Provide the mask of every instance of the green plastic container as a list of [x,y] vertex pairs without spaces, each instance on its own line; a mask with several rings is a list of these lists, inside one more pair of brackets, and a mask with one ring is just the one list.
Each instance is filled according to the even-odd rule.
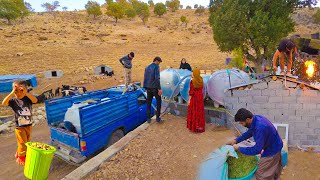
[[[26,145],[27,147],[26,160],[24,168],[24,174],[26,178],[34,180],[43,180],[47,179],[49,172],[50,167],[54,154],[57,150],[52,146],[50,146],[46,144],[45,145],[49,147],[48,150],[41,149],[31,146],[38,142],[27,142]],[[43,143],[38,143],[41,144],[45,144]]]

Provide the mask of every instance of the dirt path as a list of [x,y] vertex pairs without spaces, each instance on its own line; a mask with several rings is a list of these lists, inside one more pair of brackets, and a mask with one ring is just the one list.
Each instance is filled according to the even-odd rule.
[[[231,130],[218,129],[207,124],[205,133],[199,134],[192,133],[185,127],[186,123],[184,118],[166,115],[165,117],[166,121],[161,124],[152,124],[148,129],[135,139],[122,151],[115,156],[108,162],[102,164],[99,170],[90,175],[87,179],[163,179],[182,180],[195,179],[199,165],[209,154],[214,149],[224,144],[228,139],[232,138],[233,134]],[[283,171],[282,180],[299,180],[303,179],[310,180],[320,180],[320,154],[296,151],[289,151],[289,166]],[[24,179],[23,168],[15,163],[13,155],[16,149],[16,140],[13,132],[8,134],[0,135],[0,163],[2,167],[0,174],[0,180],[15,179],[19,180]],[[54,158],[48,180],[58,179],[62,178],[76,168],[56,158]],[[49,128],[43,123],[33,128],[32,137],[33,141],[48,142],[50,138]]]
[[[115,156],[108,162],[104,163],[96,172],[90,175],[88,179],[159,179],[182,180],[191,180],[196,179],[197,171],[200,164],[209,154],[213,150],[224,144],[227,140],[233,136],[233,132],[229,130],[218,131],[207,124],[206,132],[202,134],[191,133],[186,127],[186,122],[182,117],[166,116],[166,122],[162,124],[154,124],[136,139],[131,142],[129,146]],[[281,179],[286,180],[320,180],[320,154],[295,151],[289,151],[289,166],[284,169]]]
[[[6,134],[0,136],[0,165],[1,163],[0,179],[6,180],[10,179],[11,180],[19,180],[24,179],[23,167],[18,165],[15,161],[14,155],[17,146],[16,143],[15,133],[10,133]],[[51,170],[48,179],[60,179],[62,178],[76,168],[76,167],[70,165],[54,157],[51,167]],[[44,123],[33,127],[32,137],[32,141],[49,142],[50,138],[50,132],[48,126]]]
[[197,134],[190,132],[186,127],[186,121],[182,117],[169,116],[165,116],[166,121],[161,124],[153,124],[143,133],[131,142],[126,148],[111,159],[111,161],[107,162],[101,166],[99,170],[86,179],[182,179],[195,179],[198,167],[202,160],[214,149],[224,144],[233,134],[232,130],[217,131],[213,131],[211,127],[207,125],[205,133]]

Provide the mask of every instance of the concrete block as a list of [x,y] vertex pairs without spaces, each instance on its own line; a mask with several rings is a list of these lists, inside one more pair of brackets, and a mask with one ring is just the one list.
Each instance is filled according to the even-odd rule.
[[317,109],[320,109],[320,104],[317,104]]
[[[309,123],[307,122],[293,122],[293,124],[295,128],[295,130],[303,129],[301,130],[305,129],[308,129],[309,127]],[[297,133],[296,131],[295,133]]]
[[320,135],[307,135],[307,140],[320,140]]
[[307,135],[303,134],[294,134],[293,140],[308,140],[308,139]]
[[260,113],[258,114],[265,115],[275,115],[272,113],[273,109],[260,109]]
[[262,90],[248,90],[248,96],[261,96],[262,92]]
[[292,82],[288,81],[287,80],[286,85],[288,88],[296,88],[297,87],[297,83]]
[[285,123],[287,124],[291,122],[301,122],[301,116],[287,115],[274,115],[275,120],[278,122]]
[[288,122],[298,122],[303,121],[302,118],[302,116],[292,115],[290,116],[289,117]]
[[261,115],[267,118],[269,121],[274,122],[275,121],[275,117],[273,115],[260,113],[260,115]]
[[297,103],[310,103],[310,97],[304,96],[300,97],[297,97]]
[[309,114],[308,114],[304,116],[302,116],[302,121],[307,122],[316,122],[315,119],[316,121],[316,117],[314,116],[309,116]]
[[308,114],[306,115],[313,116],[320,116],[320,111],[318,110],[307,110]]
[[277,90],[276,92],[276,96],[289,96],[289,90]]
[[233,90],[233,96],[236,97],[241,97],[249,95],[248,94],[247,90]]
[[268,89],[270,89],[273,90],[271,89],[280,90],[284,88],[284,86],[281,81],[270,81],[268,84]]
[[252,103],[253,101],[253,100],[252,96],[245,96],[243,97],[239,97],[239,103]]
[[317,109],[317,104],[313,103],[308,104],[310,103],[304,103],[302,106],[303,109],[307,109],[308,110],[313,109]]
[[303,90],[299,89],[291,89],[289,90],[290,94],[289,92],[290,96],[302,96],[303,94]]
[[295,110],[287,109],[272,109],[274,110],[269,110],[269,114],[275,115],[275,116],[279,115],[290,116],[295,116],[296,111]]
[[239,98],[237,97],[227,97],[225,98],[224,99],[225,104],[226,103],[230,103],[234,104],[239,103]]
[[313,141],[311,140],[301,140],[300,143],[300,145],[313,145]]
[[313,103],[318,104],[320,101],[320,96],[318,97],[310,97],[310,103]]
[[245,103],[236,103],[238,104],[233,104],[233,109],[237,111],[238,110],[241,108],[247,108],[247,104]]
[[265,82],[261,82],[253,85],[253,89],[257,90],[261,90],[266,89],[268,88],[268,84]]
[[265,89],[267,90],[262,90],[261,93],[262,96],[276,96],[276,90]]
[[233,104],[231,103],[225,103],[225,108],[229,109],[233,109]]
[[268,99],[268,102],[271,103],[282,103],[283,102],[283,98],[281,97],[274,96],[270,96]]
[[320,135],[320,127],[315,129],[314,128],[314,132],[316,135]]
[[263,109],[275,109],[276,105],[276,103],[266,103],[264,104],[260,104],[260,108]]
[[284,97],[282,98],[284,103],[291,103],[289,104],[293,103],[297,103],[297,97],[293,96],[288,96],[290,97]]
[[291,145],[301,144],[300,143],[300,141],[298,140],[289,140],[288,144]]
[[289,108],[292,109],[297,110],[301,110],[303,106],[302,103],[292,103],[294,104],[289,104]]
[[295,127],[294,132],[294,134],[304,134],[309,135],[314,134],[314,129],[310,128],[303,128]]
[[306,90],[304,91],[303,92],[304,97],[305,96],[316,97],[318,96],[318,90]]
[[314,142],[313,140],[313,145],[320,146],[320,140],[315,140]]
[[318,110],[296,110],[296,115],[301,116],[320,116],[320,111]]
[[320,128],[320,121],[309,121],[309,127],[311,128],[315,128],[313,129],[317,128]]
[[231,97],[232,95],[231,90],[229,90],[224,93],[225,97]]
[[276,105],[276,109],[289,109],[289,104],[281,103],[277,104],[274,105]]
[[253,96],[253,101],[254,103],[263,104],[268,102],[268,96]]

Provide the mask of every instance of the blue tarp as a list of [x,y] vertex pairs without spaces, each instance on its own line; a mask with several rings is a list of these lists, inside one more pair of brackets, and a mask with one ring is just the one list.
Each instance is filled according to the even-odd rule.
[[12,85],[13,81],[18,80],[26,80],[29,84],[30,86],[35,87],[37,86],[37,82],[36,75],[32,74],[23,74],[19,75],[4,75],[0,76],[0,93],[5,92],[11,92],[12,90]]

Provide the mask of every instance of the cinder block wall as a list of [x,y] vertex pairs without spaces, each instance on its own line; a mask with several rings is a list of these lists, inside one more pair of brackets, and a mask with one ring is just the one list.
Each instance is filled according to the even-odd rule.
[[[263,82],[253,85],[252,89],[242,90],[232,90],[226,92],[225,106],[234,116],[239,108],[245,108],[251,111],[252,113],[262,115],[268,118],[271,122],[276,123],[289,124],[289,145],[320,145],[320,91],[316,90],[302,90],[297,83],[287,82],[287,90],[284,86],[284,81],[276,80],[267,82]],[[229,115],[229,118],[233,119]]]

